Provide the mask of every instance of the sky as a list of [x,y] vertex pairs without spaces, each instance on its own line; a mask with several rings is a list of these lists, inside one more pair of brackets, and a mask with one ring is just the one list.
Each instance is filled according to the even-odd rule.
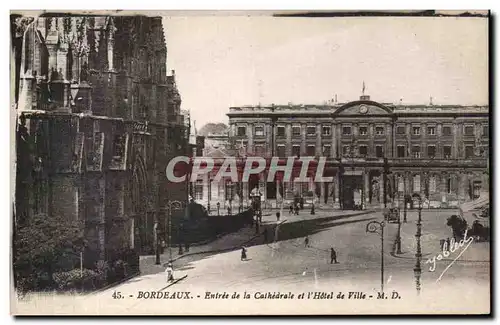
[[488,105],[488,21],[481,18],[358,17],[354,18],[276,18],[265,16],[171,16],[163,18],[167,47],[167,70],[175,70],[177,84],[182,98],[182,109],[189,110],[197,128],[209,122],[228,122],[226,114],[231,106],[249,105],[321,104],[337,96],[338,102],[347,102],[359,99],[364,81],[367,94],[375,101],[387,103],[428,104],[432,95],[433,104]]

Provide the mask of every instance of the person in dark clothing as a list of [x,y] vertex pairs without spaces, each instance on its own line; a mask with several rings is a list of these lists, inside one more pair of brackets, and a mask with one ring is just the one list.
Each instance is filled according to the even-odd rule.
[[290,206],[289,213],[292,214],[294,213],[294,206],[291,204]]
[[243,261],[247,259],[246,248],[244,247],[242,247],[241,254],[241,261]]
[[280,220],[280,212],[276,212],[277,221],[279,222]]
[[268,241],[268,229],[266,228],[263,233],[264,237],[264,242],[267,243]]
[[309,247],[309,239],[306,235],[305,241],[304,239],[305,247]]
[[331,260],[330,264],[333,264],[335,262],[336,265],[338,263],[337,259],[337,255],[336,252],[332,246],[330,253],[330,256]]
[[295,215],[299,215],[299,204],[297,203],[295,203]]

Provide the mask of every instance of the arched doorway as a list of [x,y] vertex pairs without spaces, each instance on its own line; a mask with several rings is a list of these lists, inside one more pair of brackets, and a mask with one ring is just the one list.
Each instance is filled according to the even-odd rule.
[[131,189],[130,191],[132,207],[132,216],[133,246],[139,254],[147,253],[149,249],[153,247],[152,236],[150,229],[153,226],[148,224],[147,211],[147,175],[142,157],[138,154],[136,154],[134,159],[133,170],[131,181]]

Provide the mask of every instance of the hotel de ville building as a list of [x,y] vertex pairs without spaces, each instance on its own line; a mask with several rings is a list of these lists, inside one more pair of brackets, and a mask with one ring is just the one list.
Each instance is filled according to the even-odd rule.
[[[229,111],[229,140],[239,148],[238,159],[243,160],[249,156],[265,157],[269,162],[272,156],[283,158],[283,164],[287,157],[313,157],[312,165],[322,157],[327,157],[323,176],[333,178],[331,183],[315,183],[313,178],[307,183],[290,181],[284,181],[278,172],[273,182],[268,182],[267,168],[260,174],[250,178],[248,183],[232,184],[230,180],[224,180],[224,205],[229,200],[234,206],[247,204],[252,195],[260,195],[266,207],[279,207],[282,202],[287,204],[299,196],[308,203],[340,209],[388,207],[405,202],[409,207],[412,203],[411,195],[418,193],[423,198],[424,208],[439,208],[454,207],[478,198],[489,191],[489,107],[483,106],[436,105],[431,102],[427,105],[397,105],[378,102],[363,94],[360,99],[346,103],[333,103],[322,105],[284,105],[231,107]],[[197,186],[196,200],[215,205],[213,190],[207,190],[205,186]],[[299,167],[293,172],[298,176]]]

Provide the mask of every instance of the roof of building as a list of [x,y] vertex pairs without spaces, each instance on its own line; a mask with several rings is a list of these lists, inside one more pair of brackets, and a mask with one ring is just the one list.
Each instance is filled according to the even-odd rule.
[[422,113],[438,114],[483,113],[489,113],[489,106],[485,105],[407,105],[397,105],[390,103],[379,103],[373,101],[369,100],[362,100],[345,103],[341,103],[316,105],[281,105],[261,106],[245,106],[231,107],[228,116],[237,115],[252,115],[256,114],[275,115],[291,114],[296,115],[320,115],[331,114],[342,111],[345,108],[354,104],[363,104],[374,105],[385,108],[387,112],[393,113],[399,115]]

